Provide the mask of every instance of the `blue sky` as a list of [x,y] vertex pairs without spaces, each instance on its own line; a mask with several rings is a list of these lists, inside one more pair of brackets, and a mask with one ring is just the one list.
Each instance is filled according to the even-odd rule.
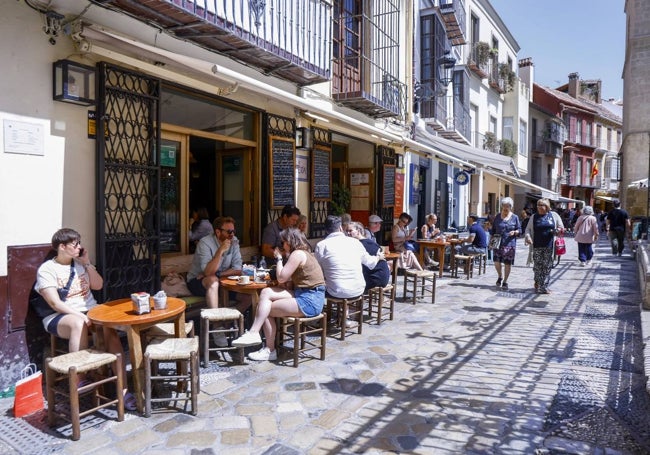
[[567,82],[569,73],[578,72],[581,79],[601,79],[603,99],[611,98],[620,99],[623,95],[623,81],[621,77],[625,55],[625,27],[624,0],[489,0],[502,19],[521,48],[517,56],[518,59],[531,57],[535,66],[535,80],[538,84],[555,88]]

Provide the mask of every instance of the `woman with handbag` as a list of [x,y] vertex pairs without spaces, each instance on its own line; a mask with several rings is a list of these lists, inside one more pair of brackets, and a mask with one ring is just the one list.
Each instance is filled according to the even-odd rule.
[[574,227],[575,239],[578,244],[578,258],[582,267],[590,265],[593,255],[593,250],[592,245],[598,238],[599,227],[597,218],[593,214],[593,207],[586,205],[582,211],[582,215],[578,217]]
[[[43,326],[48,333],[69,340],[68,352],[76,352],[88,348],[88,336],[92,323],[85,313],[98,304],[91,291],[102,289],[103,279],[94,266],[90,262],[88,251],[81,247],[81,235],[73,229],[64,228],[57,231],[52,238],[52,247],[56,254],[53,258],[44,262],[37,271],[37,279],[34,288],[44,301],[37,310],[43,318]],[[107,350],[112,353],[120,353],[123,357],[123,349],[117,332],[112,328],[103,327],[103,336]],[[136,409],[136,401],[134,396],[125,390],[125,409],[132,411]],[[80,388],[86,382],[81,375]],[[123,375],[126,377],[126,368]]]
[[536,292],[543,294],[550,294],[548,287],[550,279],[550,272],[552,268],[553,254],[555,246],[555,234],[564,232],[564,225],[559,215],[555,212],[551,211],[550,201],[547,199],[540,199],[537,203],[537,213],[533,215],[527,226],[525,236],[525,244],[531,248],[533,265],[535,288]]
[[501,211],[494,219],[490,233],[491,237],[490,245],[493,252],[493,257],[494,265],[498,275],[496,286],[507,290],[509,286],[507,282],[511,271],[511,267],[514,262],[516,250],[516,239],[521,233],[521,226],[519,218],[512,210],[514,202],[511,197],[504,197],[501,202]]

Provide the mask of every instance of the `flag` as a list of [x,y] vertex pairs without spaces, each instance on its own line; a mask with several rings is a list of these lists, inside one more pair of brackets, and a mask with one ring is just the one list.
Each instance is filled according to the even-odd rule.
[[598,176],[599,171],[598,166],[598,162],[595,162],[595,163],[592,170],[591,175],[591,179],[593,179],[597,174]]

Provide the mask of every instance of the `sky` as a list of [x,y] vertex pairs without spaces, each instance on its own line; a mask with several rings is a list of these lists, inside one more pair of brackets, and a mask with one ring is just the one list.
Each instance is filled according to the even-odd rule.
[[535,82],[541,85],[555,88],[568,82],[568,73],[578,72],[582,80],[600,79],[602,83],[602,99],[623,99],[623,85],[622,74],[625,55],[625,27],[624,0],[489,0],[521,48],[516,59],[531,57],[535,68]]

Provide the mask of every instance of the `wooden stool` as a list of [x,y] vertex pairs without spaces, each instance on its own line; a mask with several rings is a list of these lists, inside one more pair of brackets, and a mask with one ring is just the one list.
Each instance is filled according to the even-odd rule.
[[[337,316],[335,324],[340,328],[340,339],[341,341],[345,340],[346,333],[348,329],[352,329],[356,327],[358,335],[362,333],[363,311],[363,295],[351,298],[342,298],[326,297],[326,312],[328,322],[332,320],[332,310],[333,306],[337,306]],[[355,324],[348,326],[347,322],[349,317],[354,317]]]
[[[92,349],[83,350],[54,357],[48,357],[45,362],[46,384],[48,407],[48,425],[53,426],[56,416],[63,417],[72,423],[72,440],[80,440],[80,422],[81,418],[100,409],[116,405],[118,414],[117,421],[124,421],[124,400],[123,395],[124,381],[121,355],[103,352]],[[79,396],[91,392],[93,396],[93,408],[80,412]],[[56,409],[56,395],[67,397],[70,405],[70,415]],[[104,395],[99,386],[110,382],[115,383],[115,398],[110,398]],[[78,375],[90,372],[95,379],[83,387],[78,387],[79,379]],[[103,375],[99,372],[106,366],[111,366],[112,375]],[[67,387],[57,386],[59,382],[63,381],[67,378],[68,382]],[[89,375],[85,379],[90,380]]]
[[[403,296],[405,300],[407,297],[407,292],[412,292],[412,304],[415,305],[418,294],[418,287],[420,287],[421,298],[424,298],[425,292],[431,294],[431,304],[435,303],[436,273],[431,271],[417,270],[407,270],[405,273],[403,289]],[[408,287],[412,284],[412,288]]]
[[[201,310],[201,344],[203,348],[203,362],[205,367],[209,364],[209,355],[211,351],[220,352],[225,351],[238,350],[240,363],[244,362],[244,348],[239,348],[230,346],[210,348],[210,333],[221,333],[238,337],[244,333],[244,316],[237,310],[233,308],[212,308]],[[221,324],[225,322],[236,323],[238,327],[222,328],[210,328],[214,324]]]
[[[178,401],[191,402],[191,414],[196,415],[198,410],[197,401],[199,390],[199,345],[197,336],[190,338],[166,338],[154,339],[147,347],[144,354],[145,384],[145,417],[149,417],[151,413],[151,402],[157,402]],[[152,381],[168,382],[177,381],[177,394],[185,392],[186,396],[182,398],[177,397],[152,398]],[[181,368],[177,370],[175,375],[158,375],[158,362],[174,362],[182,364]],[[187,389],[187,380],[190,384],[189,393]]]
[[454,257],[453,263],[451,267],[452,271],[452,275],[454,278],[458,278],[458,270],[461,265],[468,281],[473,275],[473,269],[474,255],[467,255],[455,254]]
[[382,323],[382,313],[383,309],[389,309],[389,316],[390,320],[394,319],[395,288],[391,283],[384,287],[375,287],[368,290],[368,316],[372,318],[373,312],[374,301],[377,300],[377,310],[376,308],[377,318],[376,320],[378,325]]
[[[289,350],[290,349],[284,347],[284,343],[293,337],[293,348],[291,351],[293,355],[293,366],[297,368],[299,361],[299,353],[315,350],[320,350],[320,361],[325,359],[327,320],[323,313],[316,316],[300,318],[292,317],[276,318],[277,331],[276,346]],[[307,338],[308,335],[320,333],[320,341],[313,341]],[[288,332],[289,327],[293,327],[292,333]]]

